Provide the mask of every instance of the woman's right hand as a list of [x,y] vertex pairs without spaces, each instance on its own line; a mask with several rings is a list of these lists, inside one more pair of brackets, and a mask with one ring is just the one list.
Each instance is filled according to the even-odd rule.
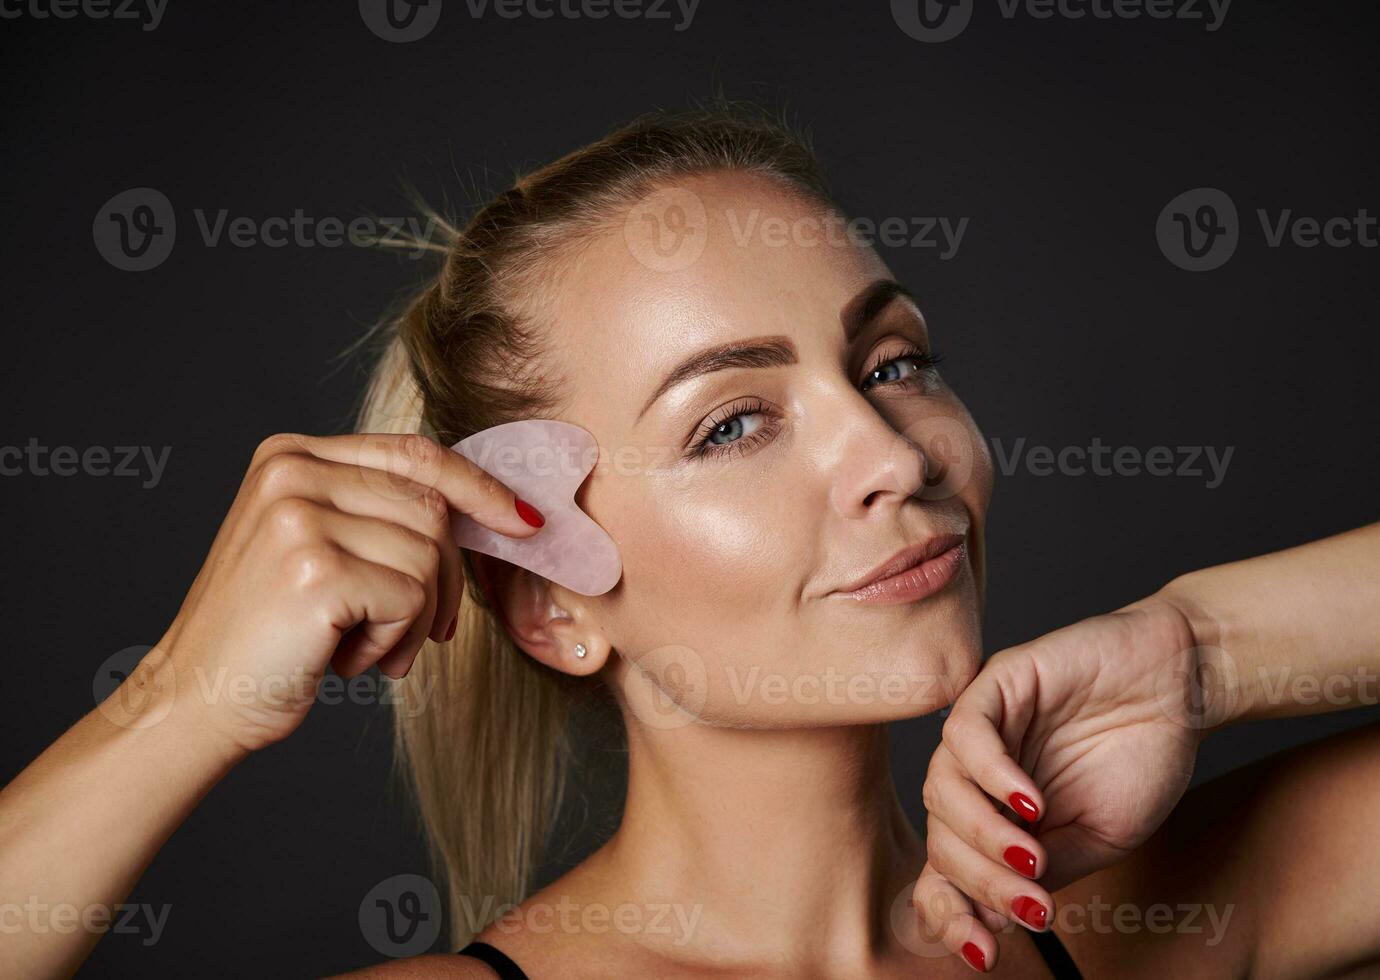
[[246,753],[283,739],[298,727],[309,709],[328,664],[342,677],[352,677],[374,664],[388,677],[405,676],[426,638],[445,640],[454,629],[464,583],[459,550],[452,537],[451,511],[459,511],[497,532],[522,539],[539,532],[519,515],[513,491],[465,457],[422,435],[363,434],[327,437],[280,433],[265,440],[259,447],[207,557],[167,634],[126,684],[150,673],[171,685],[174,702],[194,703],[198,716]]

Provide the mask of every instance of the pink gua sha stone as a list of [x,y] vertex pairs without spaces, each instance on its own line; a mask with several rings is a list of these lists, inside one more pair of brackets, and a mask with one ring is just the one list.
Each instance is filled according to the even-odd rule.
[[456,544],[524,568],[582,595],[600,595],[615,587],[621,576],[621,561],[616,545],[607,533],[576,504],[574,496],[598,460],[597,444],[591,433],[575,424],[545,419],[530,419],[493,426],[470,436],[451,446],[541,511],[546,523],[533,537],[520,539],[494,532],[461,513],[452,520]]

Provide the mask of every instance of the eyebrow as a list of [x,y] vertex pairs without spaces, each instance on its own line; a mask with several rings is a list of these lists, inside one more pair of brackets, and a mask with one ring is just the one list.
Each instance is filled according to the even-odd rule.
[[[753,368],[772,367],[798,363],[796,346],[788,336],[774,335],[729,342],[707,348],[689,356],[678,364],[666,375],[639,412],[636,421],[640,421],[652,404],[670,389],[701,375],[731,368]],[[846,342],[850,343],[897,297],[915,298],[909,289],[894,280],[881,279],[872,282],[846,304],[840,314],[840,321]]]

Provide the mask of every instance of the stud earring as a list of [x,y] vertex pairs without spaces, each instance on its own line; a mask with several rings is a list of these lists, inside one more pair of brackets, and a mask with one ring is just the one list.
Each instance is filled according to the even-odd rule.
[[577,644],[575,648],[575,656],[582,659],[586,656],[588,651],[584,644]]

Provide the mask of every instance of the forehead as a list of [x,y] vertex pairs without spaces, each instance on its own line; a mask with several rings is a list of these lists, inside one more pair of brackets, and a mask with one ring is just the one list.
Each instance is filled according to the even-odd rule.
[[728,341],[767,334],[789,335],[802,351],[820,344],[841,345],[840,311],[866,284],[890,274],[872,248],[851,242],[843,232],[842,219],[764,177],[736,172],[691,178],[653,193],[566,258],[551,283],[541,316],[547,327],[545,342],[568,394],[567,415],[572,420],[607,433],[628,425],[645,398],[672,366],[699,349]]

